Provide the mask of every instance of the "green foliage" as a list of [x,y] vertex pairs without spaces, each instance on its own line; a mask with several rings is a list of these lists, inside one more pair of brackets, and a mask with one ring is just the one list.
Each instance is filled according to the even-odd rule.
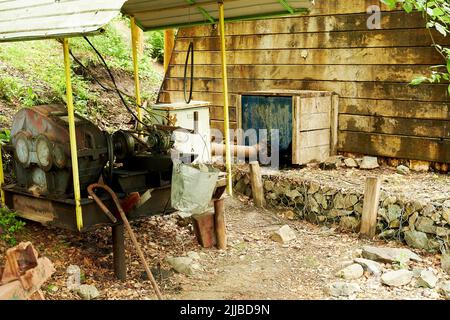
[[25,226],[25,222],[18,220],[15,213],[10,211],[5,208],[0,208],[0,239],[4,241],[8,244],[12,246],[16,245],[17,241],[14,235],[19,231]]
[[[450,2],[447,0],[380,0],[392,8],[398,7],[396,5],[401,5],[404,10],[409,13],[415,10],[423,13],[424,16],[427,22],[426,27],[430,29],[433,28],[445,37],[450,34]],[[431,76],[422,76],[413,80],[410,84],[417,85],[427,82],[434,83],[446,82],[450,81],[450,48],[437,44],[432,33],[430,33],[436,50],[441,54],[445,63],[441,65],[433,66],[431,72]],[[448,89],[450,95],[450,86],[449,84]]]
[[3,144],[8,143],[10,140],[11,139],[10,130],[4,129],[3,128],[0,132],[0,145]]
[[164,36],[163,31],[151,31],[153,32],[149,32],[148,41],[151,47],[150,50],[150,56],[158,61],[162,63],[164,58]]

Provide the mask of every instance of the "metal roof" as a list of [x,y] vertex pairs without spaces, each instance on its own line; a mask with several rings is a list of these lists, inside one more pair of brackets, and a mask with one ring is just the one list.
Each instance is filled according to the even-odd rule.
[[[144,31],[204,24],[211,24],[216,22],[218,18],[218,10],[217,1],[213,0],[85,0],[0,0],[0,41],[8,41],[77,36],[97,32],[105,25],[121,12],[135,17],[137,23]],[[294,14],[304,12],[310,6],[311,0],[224,0],[226,21],[230,21],[259,18],[270,16]]]
[[[205,24],[212,24],[217,22],[219,16],[217,0],[167,0],[163,1],[157,0],[128,0],[125,4],[122,9],[124,13],[135,17],[137,23],[144,31],[196,25]],[[300,13],[304,13],[311,5],[311,0],[225,0],[224,3],[226,21],[232,21],[259,18],[270,16],[284,15]]]

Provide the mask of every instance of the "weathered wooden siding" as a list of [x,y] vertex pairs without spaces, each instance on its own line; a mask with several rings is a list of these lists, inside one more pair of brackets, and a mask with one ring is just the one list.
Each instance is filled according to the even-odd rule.
[[[339,136],[339,150],[392,157],[444,162],[450,162],[450,101],[445,84],[437,85],[426,84],[416,87],[408,85],[409,81],[418,75],[428,72],[431,65],[442,64],[442,59],[431,46],[431,40],[421,15],[388,10],[383,6],[380,30],[369,30],[366,25],[369,15],[365,12],[370,5],[380,5],[377,0],[316,0],[316,5],[309,16],[233,23],[227,25],[227,35],[229,86],[231,93],[275,89],[304,89],[333,91],[340,95]],[[177,39],[169,70],[166,76],[159,99],[166,102],[183,100],[183,75],[186,52],[189,42],[193,41],[195,48],[195,64],[194,99],[211,101],[212,127],[222,128],[222,106],[219,41],[217,28],[205,26],[180,30]],[[450,44],[450,37],[444,38],[436,34],[437,43]],[[230,116],[234,126],[236,119],[236,111],[232,105]]]

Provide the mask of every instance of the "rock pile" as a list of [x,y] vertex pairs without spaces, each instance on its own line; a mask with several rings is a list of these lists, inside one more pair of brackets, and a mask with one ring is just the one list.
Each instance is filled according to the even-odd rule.
[[[268,206],[293,212],[296,217],[315,223],[328,225],[337,224],[344,230],[358,232],[363,208],[363,191],[344,184],[342,188],[336,188],[325,183],[277,174],[265,174],[263,178],[264,192]],[[448,247],[448,240],[450,233],[450,199],[444,198],[428,202],[424,202],[414,199],[406,198],[402,195],[382,191],[379,206],[377,230],[378,236],[383,239],[397,239],[406,242],[410,247],[427,250],[431,252],[438,252],[440,248]],[[234,181],[234,190],[251,198],[252,193],[249,175],[247,168],[235,168]],[[367,167],[375,167],[375,159],[367,157],[361,161]],[[346,161],[336,156],[335,165],[346,165]],[[399,168],[403,175],[409,172],[404,168]],[[325,166],[333,167],[331,159]],[[349,160],[347,165],[353,165]]]

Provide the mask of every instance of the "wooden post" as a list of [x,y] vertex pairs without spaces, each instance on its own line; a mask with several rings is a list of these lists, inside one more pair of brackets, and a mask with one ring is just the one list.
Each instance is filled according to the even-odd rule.
[[226,227],[224,213],[224,198],[217,200],[214,201],[214,206],[215,216],[214,214],[215,222],[215,228],[217,244],[218,249],[224,250],[228,247],[227,246]]
[[194,229],[195,234],[198,242],[201,246],[205,248],[209,248],[213,247],[216,243],[215,226],[215,220],[213,212],[209,212],[199,215],[195,215],[192,217]]
[[265,202],[263,186],[260,167],[258,161],[254,161],[250,163],[250,176],[252,192],[253,197],[255,205],[260,208],[264,207],[265,206]]
[[376,233],[377,218],[381,186],[381,182],[380,178],[376,177],[367,177],[366,181],[364,197],[363,203],[363,210],[361,224],[360,232],[360,236],[363,237],[373,238]]
[[166,73],[170,64],[170,60],[172,55],[173,50],[175,41],[175,30],[173,29],[166,29],[164,32],[164,70]]
[[339,95],[335,95],[337,94],[331,96],[332,101],[331,116],[331,126],[330,151],[330,155],[337,155],[338,137],[339,130],[338,126],[339,118]]

